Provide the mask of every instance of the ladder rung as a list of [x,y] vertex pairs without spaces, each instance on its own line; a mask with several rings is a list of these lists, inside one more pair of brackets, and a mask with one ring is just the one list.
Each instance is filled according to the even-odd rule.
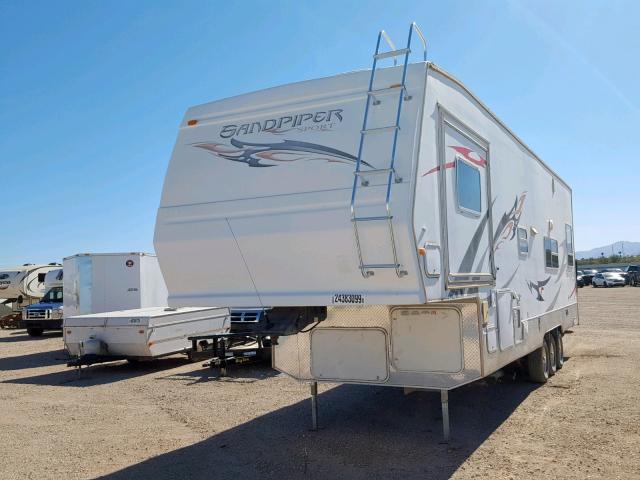
[[398,268],[401,266],[398,264],[363,264],[361,268],[364,269],[373,269],[394,268]]
[[351,220],[355,222],[360,221],[374,221],[389,220],[393,218],[393,216],[371,216],[367,217],[355,217]]
[[399,91],[397,90],[405,91],[406,87],[403,85],[396,85],[394,86],[372,90],[366,93],[370,96],[374,96],[379,94],[383,94],[388,92]]
[[374,55],[374,58],[378,59],[382,59],[392,57],[398,56],[409,53],[412,51],[408,48],[404,48],[404,49],[393,50],[391,51],[380,53]]
[[354,172],[354,175],[361,176],[371,174],[379,174],[384,173],[395,172],[396,171],[392,168],[387,168],[383,169],[376,169],[357,171]]
[[361,134],[379,133],[387,131],[393,131],[398,130],[401,128],[399,126],[393,125],[391,126],[381,127],[363,130],[361,130]]

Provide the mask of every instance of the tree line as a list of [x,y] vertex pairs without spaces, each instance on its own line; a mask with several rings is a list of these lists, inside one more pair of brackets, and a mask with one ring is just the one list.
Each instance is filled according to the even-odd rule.
[[576,262],[578,266],[585,265],[607,264],[620,263],[630,263],[628,264],[640,263],[640,255],[612,255],[610,256],[603,256],[590,258],[580,259]]

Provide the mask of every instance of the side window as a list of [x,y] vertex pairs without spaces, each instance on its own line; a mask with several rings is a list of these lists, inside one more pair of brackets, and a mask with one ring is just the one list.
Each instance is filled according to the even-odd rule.
[[481,177],[479,169],[469,164],[460,158],[456,158],[456,190],[458,206],[461,209],[478,215],[482,212],[481,203]]
[[520,255],[526,255],[529,253],[528,238],[528,232],[526,228],[522,227],[517,227],[518,250]]
[[544,237],[545,261],[545,266],[551,268],[559,268],[558,244],[557,240],[553,239],[549,237]]
[[566,227],[566,243],[568,262],[569,267],[574,265],[574,256],[575,256],[573,244],[573,239],[572,226],[566,224],[565,229]]

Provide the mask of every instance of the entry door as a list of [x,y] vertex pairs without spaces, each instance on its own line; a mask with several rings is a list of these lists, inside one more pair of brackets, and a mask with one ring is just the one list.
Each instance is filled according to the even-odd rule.
[[441,115],[440,174],[445,222],[447,254],[447,288],[462,288],[473,286],[493,284],[494,278],[489,192],[489,178],[488,145],[470,131],[446,115]]

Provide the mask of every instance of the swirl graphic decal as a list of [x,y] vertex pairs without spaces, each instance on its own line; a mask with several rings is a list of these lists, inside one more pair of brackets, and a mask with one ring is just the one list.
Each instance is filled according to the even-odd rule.
[[[226,144],[205,142],[192,144],[192,146],[202,149],[214,155],[227,160],[246,164],[250,167],[272,167],[298,161],[322,161],[330,163],[338,163],[356,165],[357,157],[348,153],[326,146],[306,142],[287,140],[275,143],[257,143],[241,141],[235,138],[230,140],[230,145]],[[371,164],[361,160],[361,165],[372,168]]]

